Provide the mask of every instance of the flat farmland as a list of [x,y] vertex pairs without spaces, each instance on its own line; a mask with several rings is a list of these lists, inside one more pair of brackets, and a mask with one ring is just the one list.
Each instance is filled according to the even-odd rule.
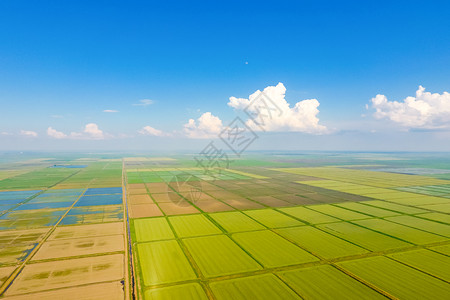
[[442,176],[436,177],[426,166],[413,168],[419,175],[395,173],[406,168],[390,168],[392,160],[382,161],[383,168],[374,168],[374,161],[356,164],[351,156],[341,161],[331,156],[322,162],[318,159],[284,162],[267,154],[258,158],[238,160],[234,167],[207,172],[182,156],[166,157],[80,158],[58,162],[40,160],[31,168],[2,172],[0,179],[0,274],[1,298],[8,299],[325,299],[383,299],[445,298],[449,293],[450,215],[449,181]]

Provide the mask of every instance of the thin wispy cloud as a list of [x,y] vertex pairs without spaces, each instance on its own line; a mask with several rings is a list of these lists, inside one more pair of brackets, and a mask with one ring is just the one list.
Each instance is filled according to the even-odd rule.
[[166,136],[171,135],[160,130],[154,128],[150,126],[146,126],[137,132],[140,133],[138,134],[153,136]]
[[51,115],[52,118],[60,119],[65,118],[61,115]]
[[133,106],[148,106],[154,104],[154,101],[149,99],[142,99],[141,101],[140,99],[138,103],[134,103]]
[[120,111],[116,110],[107,109],[102,111],[105,113],[117,113]]
[[35,131],[23,130],[21,130],[20,133],[20,135],[31,137],[37,137],[38,135]]

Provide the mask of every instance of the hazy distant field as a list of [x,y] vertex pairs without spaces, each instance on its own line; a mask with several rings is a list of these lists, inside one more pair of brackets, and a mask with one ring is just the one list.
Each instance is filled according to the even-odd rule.
[[154,156],[71,154],[0,154],[0,274],[1,294],[5,299],[59,299],[63,295],[71,299],[130,299],[133,295],[140,299],[339,299],[397,298],[446,299],[450,293],[450,156],[446,154],[386,153],[256,153],[231,163],[229,168],[206,169],[196,165],[195,160],[186,155],[168,157]]

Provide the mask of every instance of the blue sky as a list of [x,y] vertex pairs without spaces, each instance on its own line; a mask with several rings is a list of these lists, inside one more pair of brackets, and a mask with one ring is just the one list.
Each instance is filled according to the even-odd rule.
[[[256,91],[282,83],[286,89],[285,100],[292,105],[305,99],[316,99],[320,104],[316,116],[328,132],[311,132],[309,125],[288,126],[288,121],[261,134],[253,149],[346,150],[450,150],[450,126],[449,99],[444,92],[450,90],[450,22],[448,15],[450,5],[444,1],[275,1],[180,2],[172,1],[13,1],[0,1],[0,150],[146,149],[151,150],[197,149],[214,136],[214,129],[200,138],[188,134],[184,127],[192,118],[196,123],[194,130],[200,130],[200,116],[209,112],[225,126],[237,115],[245,117],[242,111],[228,105],[230,97],[247,98]],[[440,97],[426,96],[416,98],[430,106],[432,113],[415,107],[397,108],[392,103],[416,95],[419,85],[425,86],[427,92],[438,93]],[[370,101],[378,94],[385,95],[388,102],[375,105]],[[134,105],[145,99],[153,100],[149,105]],[[62,134],[49,135],[49,127]],[[147,125],[157,131],[141,131]],[[103,110],[118,110],[114,114]],[[381,112],[374,116],[377,107]]]

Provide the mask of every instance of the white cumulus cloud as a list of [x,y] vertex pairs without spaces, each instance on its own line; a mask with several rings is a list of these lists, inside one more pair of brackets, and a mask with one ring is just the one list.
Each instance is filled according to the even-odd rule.
[[437,129],[450,128],[450,93],[444,91],[443,94],[426,92],[424,87],[420,86],[417,91],[415,97],[411,96],[407,97],[401,102],[395,101],[389,101],[385,95],[378,94],[377,96],[371,99],[372,107],[376,110],[373,116],[377,119],[388,119],[406,128]]
[[85,124],[85,128],[83,132],[85,137],[87,137],[93,139],[104,139],[105,137],[105,136],[102,130],[100,130],[97,124],[93,123],[90,123],[86,125]]
[[253,116],[245,123],[254,130],[277,131],[290,131],[303,132],[315,134],[327,133],[329,130],[323,125],[319,124],[319,119],[317,116],[319,112],[318,107],[320,104],[318,100],[314,99],[310,99],[299,101],[292,108],[285,98],[286,88],[281,82],[274,86],[268,86],[263,91],[263,95],[266,95],[268,99],[261,101],[261,91],[259,90],[250,95],[248,99],[242,98],[230,97],[228,104],[229,106],[239,110],[246,110]]
[[223,124],[219,117],[212,115],[211,112],[206,112],[200,116],[197,120],[191,119],[184,126],[184,132],[187,137],[200,139],[205,138],[216,138],[219,134],[223,128]]
[[51,127],[48,127],[47,131],[47,135],[53,138],[60,139],[68,138],[67,137],[67,135],[62,132],[56,130]]
[[71,132],[70,134],[66,134],[51,127],[47,128],[47,135],[53,138],[60,139],[68,139],[91,140],[99,140],[107,138],[113,136],[105,133],[100,129],[99,129],[98,125],[94,123],[86,124],[82,132]]
[[169,135],[162,131],[154,128],[150,126],[145,126],[140,130],[137,132],[143,135],[158,136],[164,136]]

